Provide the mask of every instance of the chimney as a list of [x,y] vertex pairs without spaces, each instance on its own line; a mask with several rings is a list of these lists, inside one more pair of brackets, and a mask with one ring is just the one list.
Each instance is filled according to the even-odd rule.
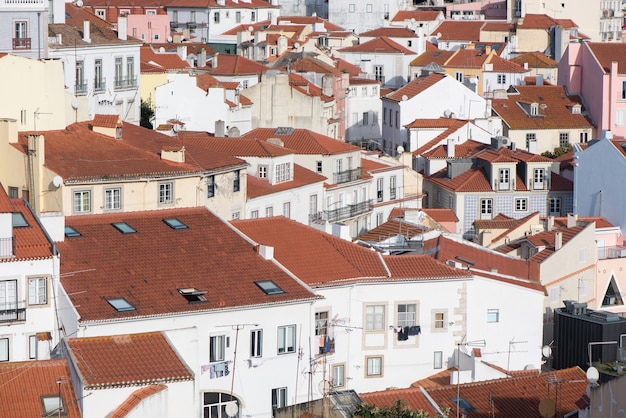
[[121,40],[126,41],[127,39],[127,17],[125,16],[118,16],[117,28],[118,32],[118,38]]
[[569,213],[567,215],[567,227],[570,228],[577,226],[578,215],[577,214]]
[[278,38],[277,43],[277,53],[278,55],[282,55],[286,50],[287,52],[288,44],[287,37],[283,35],[282,35]]
[[197,67],[202,68],[206,66],[206,62],[207,58],[206,57],[206,50],[204,49],[202,49],[200,53],[198,55],[198,60]]
[[274,258],[274,247],[261,244],[260,244],[256,246],[256,250],[258,254],[262,256],[265,260],[270,260]]
[[276,26],[277,24],[277,17],[274,15],[272,15],[271,20],[271,24],[272,26]]
[[550,231],[554,229],[554,216],[548,216],[547,221],[546,231]]
[[182,163],[185,162],[185,150],[184,145],[182,148],[178,150],[170,149],[171,150],[162,149],[161,154],[161,159],[169,161]]
[[90,32],[90,23],[88,20],[84,20],[86,21],[83,21],[83,41],[87,43],[91,43]]
[[225,122],[222,120],[217,120],[215,123],[215,129],[214,136],[217,137],[224,137],[225,131]]
[[214,56],[212,57],[211,64],[211,68],[216,69],[218,66],[218,57],[219,53],[216,52]]
[[525,70],[528,70],[529,68],[528,62],[524,62],[523,67]]
[[542,86],[544,84],[543,81],[543,76],[539,74],[537,74],[536,79],[536,85],[538,86]]
[[56,44],[58,45],[62,45],[62,34],[58,33],[60,34],[56,34]]
[[187,60],[187,46],[185,45],[178,45],[177,48],[177,53],[181,60]]
[[447,141],[447,158],[454,158],[455,154],[454,145],[454,139],[452,138],[448,138]]
[[560,250],[562,246],[562,232],[556,232],[555,235],[555,242],[554,246],[555,250],[556,251]]
[[17,143],[18,141],[17,119],[3,118],[0,121],[0,143]]

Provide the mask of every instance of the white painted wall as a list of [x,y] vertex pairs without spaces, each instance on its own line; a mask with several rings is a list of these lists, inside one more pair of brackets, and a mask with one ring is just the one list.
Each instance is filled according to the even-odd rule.
[[391,53],[361,52],[339,51],[340,58],[341,58],[356,66],[360,67],[362,72],[367,74],[369,79],[376,79],[375,66],[383,66],[383,86],[387,88],[397,89],[403,86],[410,78],[409,63],[419,55],[417,53],[413,54]]
[[[359,84],[350,86],[350,91],[347,97],[347,108],[346,113],[347,123],[346,142],[355,142],[359,143],[364,140],[372,139],[379,143],[381,138],[382,120],[382,103],[380,99],[380,84]],[[367,125],[364,121],[363,113],[368,113]]]

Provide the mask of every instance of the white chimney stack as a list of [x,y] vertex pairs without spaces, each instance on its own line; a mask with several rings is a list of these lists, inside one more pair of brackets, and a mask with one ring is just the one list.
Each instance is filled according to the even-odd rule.
[[454,158],[455,154],[454,145],[454,139],[452,138],[448,138],[447,141],[447,157],[450,158]]
[[125,16],[119,16],[118,19],[117,27],[118,31],[118,39],[126,41],[127,39],[127,17]]
[[91,43],[90,34],[90,22],[87,20],[86,19],[83,23],[83,41],[87,43]]

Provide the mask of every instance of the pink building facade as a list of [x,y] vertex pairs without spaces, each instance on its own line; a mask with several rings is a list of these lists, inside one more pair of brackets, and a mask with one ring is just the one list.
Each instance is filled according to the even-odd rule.
[[506,0],[481,0],[472,2],[462,3],[446,4],[447,14],[449,19],[470,20],[479,20],[483,19],[490,20],[507,20],[507,4]]
[[156,14],[152,15],[142,14],[129,14],[127,17],[127,32],[129,35],[141,40],[145,43],[164,43],[168,41],[168,36],[170,36],[170,25],[169,16],[166,14]]

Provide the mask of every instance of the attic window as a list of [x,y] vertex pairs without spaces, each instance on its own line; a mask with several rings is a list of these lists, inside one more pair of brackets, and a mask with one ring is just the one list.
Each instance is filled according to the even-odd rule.
[[116,222],[111,224],[122,233],[125,234],[130,234],[138,232],[132,227],[128,224],[124,222]]
[[66,237],[77,237],[82,235],[74,228],[70,226],[65,226],[64,229],[64,233]]
[[293,133],[294,129],[295,128],[289,127],[277,127],[274,134],[277,135],[290,135]]
[[14,228],[24,227],[28,227],[29,225],[25,218],[23,214],[19,212],[15,212],[17,213],[12,213],[12,223]]
[[208,302],[204,295],[208,292],[204,291],[201,291],[195,288],[179,288],[178,291],[188,302],[189,304],[202,303]]
[[455,404],[453,405],[458,405],[461,410],[466,413],[469,412],[473,412],[477,410],[463,397],[457,397],[459,398],[454,397],[456,398],[450,398],[450,400]]
[[42,396],[41,398],[43,406],[44,412],[44,416],[56,416],[61,415],[65,416],[66,414],[65,408],[61,397],[52,395],[53,396]]
[[269,280],[265,280],[263,281],[256,281],[255,284],[260,288],[268,295],[280,294],[285,293],[283,289],[276,285],[273,281]]
[[113,298],[111,299],[107,299],[107,302],[119,312],[122,312],[133,311],[137,309],[124,298]]
[[538,114],[538,107],[539,109],[538,103],[532,103],[530,107],[530,115],[533,116],[537,116]]
[[189,227],[188,226],[176,218],[165,218],[167,219],[163,219],[163,220],[167,225],[173,229],[186,229]]

